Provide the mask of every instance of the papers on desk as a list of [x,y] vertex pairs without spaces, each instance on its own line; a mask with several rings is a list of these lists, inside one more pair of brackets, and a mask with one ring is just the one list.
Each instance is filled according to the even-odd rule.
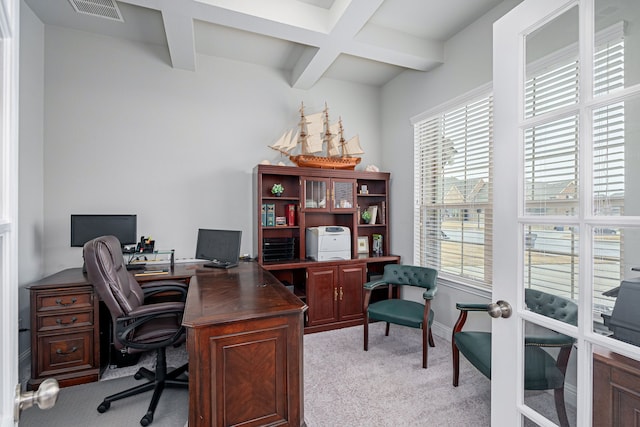
[[157,275],[168,275],[169,271],[167,269],[164,269],[160,270],[144,270],[140,272],[135,274],[136,277],[142,276]]

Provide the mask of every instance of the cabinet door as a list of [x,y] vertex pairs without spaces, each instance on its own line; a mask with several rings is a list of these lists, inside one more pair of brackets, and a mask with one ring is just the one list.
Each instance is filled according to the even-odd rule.
[[346,180],[332,179],[331,184],[331,211],[355,211],[355,206],[356,180]]
[[336,286],[337,267],[326,267],[322,268],[308,268],[307,287],[308,315],[308,326],[314,326],[334,322],[338,320],[338,290]]
[[303,192],[302,209],[306,211],[330,211],[330,200],[331,196],[330,191],[330,179],[326,178],[303,178]]
[[339,268],[338,288],[338,292],[340,312],[340,320],[351,320],[363,317],[363,285],[366,280],[366,264],[356,264],[358,265],[343,266]]
[[327,212],[355,212],[356,181],[352,179],[341,179],[313,178],[307,177],[303,179],[303,187],[304,195],[302,203],[302,209],[306,211]]

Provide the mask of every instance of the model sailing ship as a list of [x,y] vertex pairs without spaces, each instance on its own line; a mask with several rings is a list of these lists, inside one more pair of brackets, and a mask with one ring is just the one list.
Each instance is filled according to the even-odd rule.
[[[323,112],[305,116],[303,103],[300,109],[300,119],[297,129],[292,129],[288,131],[274,144],[269,147],[289,157],[292,162],[300,167],[312,167],[316,168],[353,170],[357,164],[361,161],[360,157],[353,156],[364,153],[360,145],[358,135],[347,141],[344,138],[344,132],[341,117],[338,122],[330,125],[328,110],[326,103]],[[291,154],[297,146],[300,150],[300,154]]]

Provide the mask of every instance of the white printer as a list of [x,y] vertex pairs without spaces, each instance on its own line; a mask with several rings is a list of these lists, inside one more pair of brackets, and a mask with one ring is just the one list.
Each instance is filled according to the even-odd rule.
[[346,260],[351,259],[351,245],[350,228],[342,226],[321,226],[317,227],[310,227],[306,229],[306,253],[307,257],[317,261],[338,260]]

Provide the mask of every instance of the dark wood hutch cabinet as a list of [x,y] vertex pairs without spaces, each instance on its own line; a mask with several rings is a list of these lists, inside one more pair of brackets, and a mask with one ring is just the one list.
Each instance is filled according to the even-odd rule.
[[[281,281],[293,288],[294,292],[308,304],[305,322],[305,333],[314,332],[361,324],[363,320],[363,284],[373,276],[381,274],[385,264],[400,262],[400,257],[390,254],[389,203],[389,173],[382,172],[351,171],[267,165],[258,165],[254,170],[254,198],[256,202],[254,228],[254,252],[259,263]],[[351,239],[351,260],[312,261],[306,252],[306,228],[318,226],[340,226],[349,228]],[[377,209],[376,221],[366,225],[361,219],[361,212],[375,205]],[[358,238],[366,238],[369,250],[366,254],[358,254]],[[374,234],[382,238],[380,254],[372,254]],[[278,196],[271,194],[271,189],[276,182],[284,186],[284,192]]]

